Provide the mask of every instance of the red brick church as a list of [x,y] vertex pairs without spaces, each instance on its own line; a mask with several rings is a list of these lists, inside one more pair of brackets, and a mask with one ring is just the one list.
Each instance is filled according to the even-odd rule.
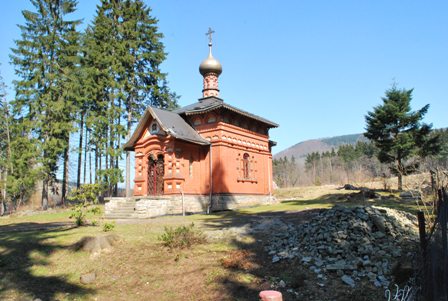
[[[272,198],[272,155],[271,148],[276,144],[269,139],[269,129],[277,127],[276,123],[230,105],[219,97],[218,79],[222,72],[222,67],[219,61],[212,56],[212,44],[210,39],[208,57],[199,65],[199,71],[203,78],[202,98],[192,104],[173,111],[168,111],[151,107],[147,108],[130,140],[125,144],[124,149],[135,152],[134,198],[158,199],[170,197],[179,198],[182,194],[182,199],[192,211],[217,210],[271,202]],[[172,212],[178,211],[172,208]]]

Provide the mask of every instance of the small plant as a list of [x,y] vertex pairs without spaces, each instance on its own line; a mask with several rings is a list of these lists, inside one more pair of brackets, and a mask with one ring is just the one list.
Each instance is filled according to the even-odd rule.
[[174,229],[171,227],[165,227],[165,231],[159,238],[163,245],[171,249],[178,248],[180,249],[185,248],[189,248],[194,245],[204,243],[205,239],[204,234],[200,231],[194,228],[194,223],[189,224],[191,225],[185,226],[180,226]]
[[103,226],[103,230],[104,232],[108,232],[114,230],[115,226],[115,222],[106,222]]
[[98,202],[98,196],[103,190],[102,186],[98,184],[86,184],[70,192],[68,199],[75,204],[72,208],[72,212],[69,218],[74,218],[76,226],[82,226],[87,224],[87,218],[86,220],[87,213],[91,213],[97,215],[101,213],[101,209],[97,206],[91,207]]

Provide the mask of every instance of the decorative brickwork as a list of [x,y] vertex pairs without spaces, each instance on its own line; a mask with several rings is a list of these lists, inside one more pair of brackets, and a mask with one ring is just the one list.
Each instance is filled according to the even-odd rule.
[[218,75],[215,73],[209,73],[204,76],[203,83],[203,88],[202,93],[203,91],[203,97],[208,97],[213,96],[217,97],[219,96],[218,79]]

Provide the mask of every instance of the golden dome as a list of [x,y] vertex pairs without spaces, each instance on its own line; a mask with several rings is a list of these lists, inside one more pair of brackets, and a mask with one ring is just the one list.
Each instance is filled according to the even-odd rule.
[[214,73],[218,75],[219,76],[222,72],[222,66],[219,61],[212,56],[212,45],[213,44],[209,43],[209,54],[207,58],[201,62],[200,67],[199,65],[199,70],[202,76],[204,76],[209,73]]

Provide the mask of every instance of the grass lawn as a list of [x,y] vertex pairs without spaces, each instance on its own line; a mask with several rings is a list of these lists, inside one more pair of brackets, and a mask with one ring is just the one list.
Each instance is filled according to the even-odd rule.
[[[40,229],[35,231],[23,231],[29,227],[73,222],[68,218],[70,213],[67,209],[24,216],[0,217],[0,300],[32,300],[38,298],[45,300],[257,300],[257,295],[260,290],[269,288],[269,279],[283,274],[286,280],[294,276],[290,270],[287,274],[288,266],[277,265],[273,267],[265,263],[270,262],[268,257],[257,242],[258,238],[249,236],[237,239],[213,241],[184,250],[169,250],[162,246],[158,238],[164,231],[165,227],[174,227],[194,223],[197,227],[206,231],[213,229],[217,230],[247,223],[249,219],[260,218],[274,214],[280,215],[303,210],[321,208],[328,208],[338,203],[348,205],[371,204],[416,212],[417,206],[413,204],[407,204],[391,199],[373,202],[368,200],[356,199],[347,200],[348,191],[338,190],[334,187],[320,187],[294,189],[294,191],[280,191],[279,194],[288,195],[288,200],[275,205],[254,207],[233,211],[222,212],[210,215],[170,216],[140,221],[117,223],[112,233],[119,235],[120,240],[110,252],[93,257],[86,252],[74,251],[71,246],[85,236],[104,235],[101,225],[106,221],[100,220],[99,226],[73,227]],[[222,259],[231,253],[228,252],[239,249],[249,250],[246,260],[251,261],[248,268],[231,268],[223,266]],[[80,283],[79,276],[92,271],[96,272],[97,278],[94,283],[86,285]]]

